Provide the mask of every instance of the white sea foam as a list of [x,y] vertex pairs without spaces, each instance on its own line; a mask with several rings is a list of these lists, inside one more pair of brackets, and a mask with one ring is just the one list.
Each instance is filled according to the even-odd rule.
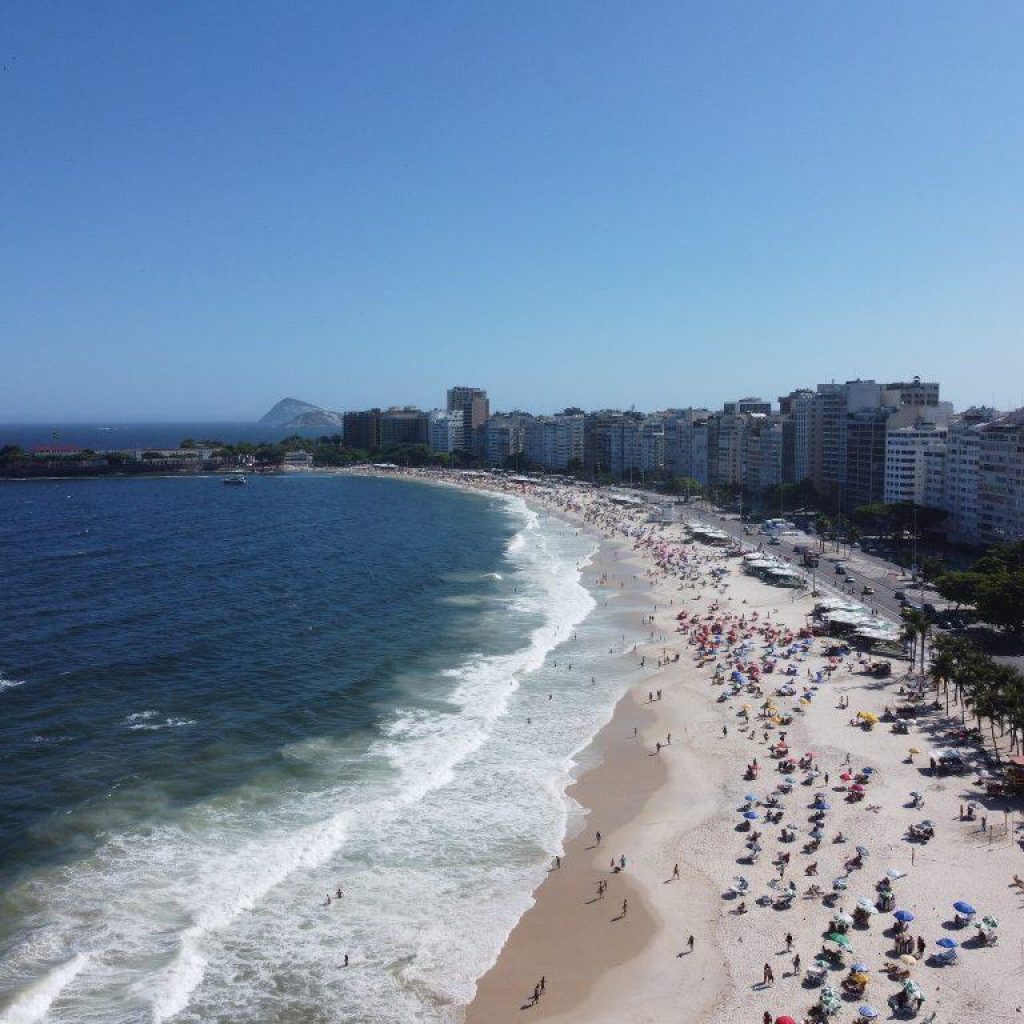
[[149,710],[130,714],[125,718],[124,723],[131,731],[157,731],[165,729],[196,725],[197,721],[193,719],[167,717],[160,720],[158,711]]
[[[513,501],[504,506],[521,524],[494,589],[508,598],[483,607],[481,624],[489,645],[460,665],[425,679],[410,669],[401,676],[408,695],[374,739],[307,739],[281,751],[323,779],[318,789],[240,793],[176,812],[178,823],[110,836],[95,856],[39,883],[29,895],[44,909],[31,922],[34,937],[12,956],[17,978],[32,977],[32,964],[59,959],[61,949],[90,950],[90,967],[62,983],[62,1018],[81,1024],[132,1024],[140,1020],[195,1024],[215,1019],[278,1020],[451,1022],[522,912],[576,809],[563,795],[574,770],[573,755],[606,720],[622,686],[610,678],[587,682],[607,653],[609,637],[575,568],[591,553],[589,543]],[[164,713],[149,708],[124,719],[128,728],[164,726]],[[338,964],[347,952],[357,966],[339,986]],[[324,893],[342,885],[344,900],[324,907]]]
[[10,689],[16,688],[24,685],[24,680],[12,680],[0,675],[0,692]]
[[88,962],[88,955],[78,954],[52,970],[37,981],[26,987],[0,1015],[0,1024],[33,1024],[43,1018],[61,992],[82,970]]

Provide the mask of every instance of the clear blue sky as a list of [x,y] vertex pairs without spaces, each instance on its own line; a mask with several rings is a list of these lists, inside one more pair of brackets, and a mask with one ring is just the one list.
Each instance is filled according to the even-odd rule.
[[399,402],[436,406],[450,383],[487,386],[495,405],[549,411],[567,404],[652,408],[779,393],[834,378],[928,376],[956,403],[1024,404],[1024,3],[719,2],[190,3],[14,1],[0,10],[0,210],[4,222],[0,250],[0,420],[253,418],[286,394],[338,409]]

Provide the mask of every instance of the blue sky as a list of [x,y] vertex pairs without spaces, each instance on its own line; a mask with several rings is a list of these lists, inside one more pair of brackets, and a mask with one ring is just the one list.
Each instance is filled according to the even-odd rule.
[[3,215],[0,420],[253,418],[286,394],[338,409],[402,402],[436,406],[451,383],[487,386],[494,405],[548,411],[570,404],[648,408],[703,404],[854,376],[939,379],[954,403],[1024,404],[1024,6],[1019,3],[571,3],[10,3],[0,13],[0,211]]

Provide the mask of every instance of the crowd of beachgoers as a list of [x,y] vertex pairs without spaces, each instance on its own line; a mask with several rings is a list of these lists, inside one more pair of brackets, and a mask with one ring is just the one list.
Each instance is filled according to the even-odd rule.
[[[645,507],[617,502],[601,490],[569,484],[542,487],[517,479],[424,473],[420,476],[469,488],[517,495],[604,539],[587,573],[597,588],[640,588],[648,603],[629,653],[630,689],[601,739],[602,771],[613,771],[618,799],[637,772],[633,808],[611,828],[603,827],[605,786],[587,791],[585,833],[566,849],[469,1009],[468,1021],[522,1020],[521,1005],[545,1019],[563,1021],[671,1020],[745,1022],[909,1020],[998,1022],[1021,1019],[1024,988],[1024,795],[988,794],[982,768],[1008,751],[984,742],[969,711],[939,700],[930,682],[899,659],[881,659],[851,649],[843,639],[822,635],[807,591],[778,589],[744,573],[737,550],[697,543],[683,523],[652,522]],[[545,999],[529,1000],[535,977],[516,978],[527,962],[547,978]],[[528,919],[546,909],[555,926],[529,930]],[[653,791],[642,760],[654,755],[660,768]],[[519,931],[530,935],[530,950],[516,949]],[[527,999],[509,998],[518,984]]]

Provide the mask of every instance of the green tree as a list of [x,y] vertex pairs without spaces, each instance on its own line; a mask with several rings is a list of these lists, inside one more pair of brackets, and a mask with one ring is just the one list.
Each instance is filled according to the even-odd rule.
[[945,600],[954,602],[958,611],[963,604],[973,605],[976,599],[977,590],[983,579],[982,575],[972,571],[968,572],[954,571],[941,574],[935,582],[937,591]]
[[1024,571],[1018,570],[993,573],[984,575],[976,590],[975,603],[979,616],[985,621],[1018,634],[1024,626]]

